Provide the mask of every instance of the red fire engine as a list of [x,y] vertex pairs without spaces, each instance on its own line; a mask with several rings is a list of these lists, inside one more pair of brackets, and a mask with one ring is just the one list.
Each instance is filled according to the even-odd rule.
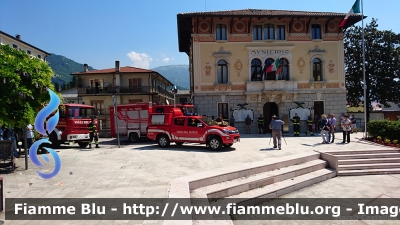
[[224,146],[228,147],[239,141],[240,141],[240,135],[237,129],[233,127],[220,124],[207,117],[204,117],[192,115],[184,115],[180,109],[173,109],[173,113],[151,113],[149,119],[149,125],[147,131],[147,137],[152,140],[156,141],[160,147],[169,147],[170,142],[174,142],[178,145],[181,145],[186,142],[191,143],[196,143],[205,144],[214,150],[220,149]]
[[[69,142],[77,143],[80,147],[84,148],[88,145],[89,141],[89,131],[87,127],[90,122],[91,122],[91,118],[96,117],[95,110],[93,106],[86,105],[80,104],[60,104],[59,107],[59,121],[55,129],[49,134],[49,138],[52,143],[52,147],[56,148],[60,146],[60,144],[71,143]],[[97,124],[97,118],[93,121]]]
[[[117,112],[117,125],[115,122],[114,107],[110,105],[110,116],[111,134],[114,139],[117,135],[116,128],[118,125],[118,131],[119,135],[127,137],[131,142],[135,142],[141,139],[147,139],[147,133],[146,129],[148,125],[148,119],[150,113],[171,113],[175,105],[166,105],[156,104],[154,105],[150,102],[147,103],[123,104],[116,106]],[[194,104],[176,104],[176,107],[180,109],[183,114],[188,115],[195,115],[194,110]]]

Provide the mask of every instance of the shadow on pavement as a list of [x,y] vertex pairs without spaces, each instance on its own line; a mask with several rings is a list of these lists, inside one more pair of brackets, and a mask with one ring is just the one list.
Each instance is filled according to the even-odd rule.
[[213,153],[230,152],[236,150],[235,148],[231,147],[224,147],[219,150],[215,150],[215,151],[206,146],[202,144],[201,146],[190,145],[186,145],[184,144],[180,146],[172,144],[168,147],[166,148],[162,148],[160,147],[156,144],[153,145],[145,146],[134,148],[131,149],[134,150],[146,150],[165,151],[177,151],[196,152],[206,152]]

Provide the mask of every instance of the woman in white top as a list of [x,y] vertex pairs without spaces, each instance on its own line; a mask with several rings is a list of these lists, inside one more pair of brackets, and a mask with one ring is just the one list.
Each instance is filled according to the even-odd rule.
[[351,121],[349,120],[347,114],[346,116],[345,114],[344,119],[341,123],[341,125],[343,132],[343,142],[342,142],[343,144],[346,143],[346,139],[347,139],[347,143],[350,143],[350,134],[352,129],[351,128]]

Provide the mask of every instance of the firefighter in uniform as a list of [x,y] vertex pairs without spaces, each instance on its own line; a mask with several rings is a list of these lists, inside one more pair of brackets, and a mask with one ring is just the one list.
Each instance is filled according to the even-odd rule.
[[[313,122],[314,122],[312,117],[313,116],[309,115],[307,120],[308,130],[310,132],[311,136],[314,136],[313,131]],[[305,132],[306,134],[307,136],[307,131]]]
[[258,124],[259,134],[262,134],[264,129],[264,119],[262,114],[261,113],[259,118],[258,116],[257,122]]
[[96,131],[96,126],[94,122],[94,118],[92,118],[91,121],[92,122],[88,124],[88,128],[90,136],[89,145],[89,149],[93,148],[91,146],[94,138],[95,140],[96,148],[99,148],[98,143],[98,135]]
[[295,115],[291,120],[293,123],[294,135],[295,137],[299,137],[300,131],[300,118],[296,112]]

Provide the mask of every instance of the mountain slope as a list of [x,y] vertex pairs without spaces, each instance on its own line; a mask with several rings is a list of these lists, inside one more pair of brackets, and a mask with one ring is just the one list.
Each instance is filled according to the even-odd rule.
[[181,87],[179,88],[183,90],[183,88],[189,89],[190,85],[189,72],[189,65],[170,65],[166,66],[161,66],[153,68],[152,70],[156,71],[172,82],[174,85]]
[[[54,78],[51,79],[53,83],[57,82],[61,84],[66,83],[67,83],[72,80],[72,76],[70,74],[72,73],[79,72],[83,71],[83,64],[79,63],[76,62],[63,56],[54,54],[55,53],[51,53],[51,55],[46,58],[46,61],[48,61],[49,65],[52,69],[55,74]],[[89,70],[94,70],[93,68],[89,66]]]

